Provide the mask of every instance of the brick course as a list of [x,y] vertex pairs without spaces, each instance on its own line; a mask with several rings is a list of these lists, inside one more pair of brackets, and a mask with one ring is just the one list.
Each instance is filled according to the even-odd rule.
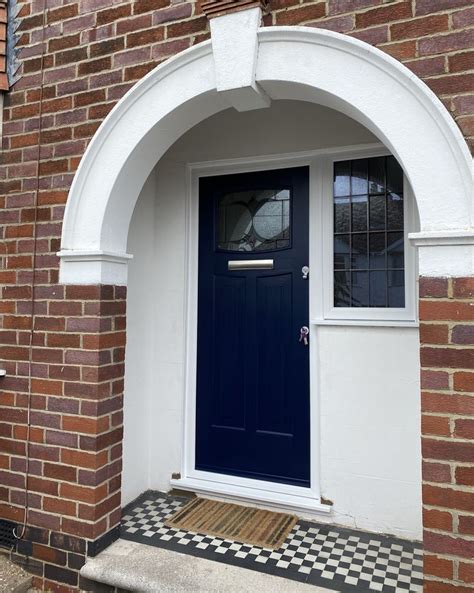
[[[29,527],[26,538],[32,542],[38,586],[70,591],[77,586],[77,572],[90,543],[109,531],[119,520],[119,501],[125,332],[125,292],[123,288],[58,286],[58,252],[64,208],[74,174],[90,139],[113,106],[135,82],[168,57],[210,37],[208,23],[197,3],[172,0],[50,0],[20,0],[21,78],[5,97],[2,162],[0,169],[1,300],[0,354],[9,375],[1,383],[0,462],[0,516],[19,522],[23,521],[27,412],[31,370],[31,399]],[[472,584],[473,563],[461,552],[470,535],[473,475],[472,424],[474,409],[472,359],[472,279],[423,278],[420,287],[423,428],[426,553],[427,591],[464,591]],[[365,40],[404,63],[437,93],[474,149],[473,15],[472,0],[316,0],[272,0],[264,25],[300,25],[325,28]],[[453,538],[460,541],[458,553],[446,553]],[[30,353],[32,312],[34,316],[34,334]]]

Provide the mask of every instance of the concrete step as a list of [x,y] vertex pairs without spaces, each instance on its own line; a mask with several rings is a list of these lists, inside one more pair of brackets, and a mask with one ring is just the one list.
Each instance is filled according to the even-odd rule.
[[31,586],[32,577],[20,567],[9,560],[8,555],[0,553],[0,593],[27,593]]
[[119,539],[96,557],[88,560],[80,572],[84,578],[118,588],[136,592],[151,593],[180,593],[184,592],[195,593],[253,593],[257,592],[262,593],[333,593],[335,591],[251,570],[138,543]]

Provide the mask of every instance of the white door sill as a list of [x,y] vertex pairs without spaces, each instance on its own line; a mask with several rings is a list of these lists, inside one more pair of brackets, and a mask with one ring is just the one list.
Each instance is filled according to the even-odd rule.
[[312,496],[310,491],[305,495],[278,492],[256,488],[190,477],[178,479],[172,479],[171,484],[173,488],[189,491],[211,498],[215,498],[269,508],[295,512],[298,516],[312,518],[323,515],[328,515],[331,511],[331,506],[322,504],[319,498]]

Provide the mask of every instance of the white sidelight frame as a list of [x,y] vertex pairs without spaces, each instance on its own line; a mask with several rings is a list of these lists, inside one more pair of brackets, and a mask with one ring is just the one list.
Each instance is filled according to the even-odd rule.
[[417,228],[417,216],[415,200],[407,179],[404,175],[404,243],[405,265],[404,273],[405,289],[405,307],[401,308],[389,307],[385,308],[365,307],[356,308],[334,307],[333,250],[333,162],[390,155],[390,152],[382,145],[376,146],[348,147],[342,150],[327,151],[325,156],[321,157],[319,168],[322,199],[320,217],[311,221],[312,225],[318,226],[322,237],[320,259],[322,266],[317,275],[318,286],[322,287],[319,302],[315,308],[316,314],[311,320],[318,325],[344,325],[417,326],[417,267],[415,251],[408,238]]
[[[386,155],[390,154],[383,145],[377,143],[295,153],[187,164],[186,233],[186,317],[185,322],[186,344],[183,445],[181,477],[171,481],[173,486],[212,495],[286,508],[307,515],[330,514],[330,506],[321,503],[320,493],[319,387],[317,327],[337,324],[354,325],[416,326],[415,300],[416,296],[415,267],[415,253],[407,238],[409,230],[414,228],[415,207],[408,190],[405,208],[405,255],[406,259],[405,288],[407,308],[394,310],[367,308],[363,314],[358,310],[343,310],[337,319],[328,314],[327,298],[332,298],[332,292],[326,283],[332,284],[332,169],[334,161]],[[311,458],[310,488],[305,488],[197,470],[195,466],[198,285],[199,178],[204,177],[259,171],[275,170],[300,166],[309,166],[309,244],[310,292],[308,318],[311,332],[310,347],[310,445]]]
[[[420,274],[435,276],[469,276],[474,274],[473,185],[472,158],[462,134],[447,110],[430,89],[403,65],[383,52],[357,39],[337,33],[304,27],[265,27],[254,31],[258,52],[252,71],[254,80],[270,100],[291,99],[318,103],[340,111],[364,125],[381,140],[402,166],[417,201],[421,230],[413,236],[419,250]],[[74,179],[65,211],[60,256],[60,282],[71,284],[127,284],[127,234],[134,207],[144,182],[157,162],[174,142],[195,124],[229,106],[224,93],[216,87],[216,73],[226,66],[231,75],[234,65],[229,63],[223,48],[208,41],[188,49],[158,66],[131,89],[107,116],[87,148]],[[224,18],[220,25],[229,27],[229,21]]]

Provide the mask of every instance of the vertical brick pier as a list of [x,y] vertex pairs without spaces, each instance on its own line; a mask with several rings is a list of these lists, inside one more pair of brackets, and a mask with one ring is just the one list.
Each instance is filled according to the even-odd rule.
[[468,278],[422,278],[420,282],[420,331],[421,353],[423,489],[423,510],[425,565],[425,593],[471,593],[474,589],[474,342],[474,277]]

